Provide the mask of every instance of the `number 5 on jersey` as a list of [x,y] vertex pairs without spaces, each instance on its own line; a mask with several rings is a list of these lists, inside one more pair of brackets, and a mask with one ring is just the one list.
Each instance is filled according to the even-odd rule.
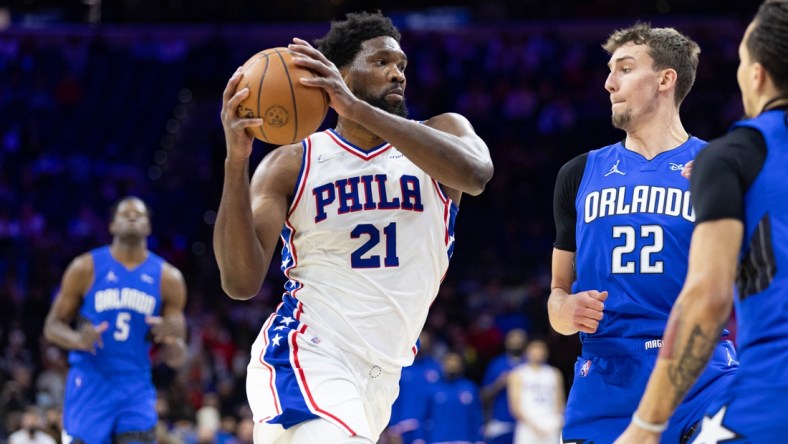
[[[350,236],[353,239],[358,239],[364,236],[368,236],[367,241],[351,253],[351,264],[352,268],[381,268],[380,254],[367,254],[380,243],[380,231],[374,224],[359,224],[351,231]],[[385,239],[385,254],[383,262],[385,267],[395,267],[399,266],[399,259],[397,256],[396,223],[392,222],[387,225],[382,231]]]

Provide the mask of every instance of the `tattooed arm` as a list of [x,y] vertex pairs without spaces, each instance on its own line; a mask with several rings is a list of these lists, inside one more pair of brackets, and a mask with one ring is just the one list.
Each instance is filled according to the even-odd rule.
[[[689,266],[686,281],[670,315],[663,339],[663,346],[636,414],[639,419],[650,424],[662,424],[668,421],[676,408],[703,370],[720,338],[721,331],[730,314],[738,255],[743,235],[743,224],[738,219],[722,219],[699,223],[693,233],[689,256]],[[617,440],[617,444],[629,443],[646,444],[659,442],[660,433],[648,431],[631,423],[622,436]]]

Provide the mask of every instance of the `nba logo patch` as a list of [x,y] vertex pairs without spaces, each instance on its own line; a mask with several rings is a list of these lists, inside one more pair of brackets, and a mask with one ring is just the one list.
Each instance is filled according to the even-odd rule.
[[321,341],[320,340],[318,337],[313,337],[312,339],[311,337],[311,342],[315,344],[320,344]]
[[589,372],[591,364],[591,360],[586,360],[583,364],[580,371],[580,376],[583,377],[587,376]]

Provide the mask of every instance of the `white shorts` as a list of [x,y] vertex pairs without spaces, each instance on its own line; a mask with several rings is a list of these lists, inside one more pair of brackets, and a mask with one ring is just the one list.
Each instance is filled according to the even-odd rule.
[[247,377],[247,395],[256,423],[265,423],[288,428],[316,418],[322,418],[334,424],[351,436],[361,436],[375,442],[389,422],[392,404],[398,395],[400,371],[388,372],[311,334],[307,326],[300,322],[300,302],[287,296],[283,304],[266,321],[252,348]]

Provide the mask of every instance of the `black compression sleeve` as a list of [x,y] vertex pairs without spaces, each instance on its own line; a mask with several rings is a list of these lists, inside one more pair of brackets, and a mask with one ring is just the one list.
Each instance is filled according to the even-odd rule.
[[720,138],[713,140],[698,155],[693,165],[691,176],[691,195],[696,214],[696,224],[703,222],[729,218],[733,218],[744,221],[744,196],[762,169],[766,156],[766,143],[760,132],[752,128],[740,127]]
[[554,193],[553,206],[554,218],[556,229],[556,240],[554,244],[555,248],[568,251],[576,251],[576,226],[577,214],[575,206],[575,201],[588,158],[588,153],[584,153],[566,163],[560,170],[557,176]]

